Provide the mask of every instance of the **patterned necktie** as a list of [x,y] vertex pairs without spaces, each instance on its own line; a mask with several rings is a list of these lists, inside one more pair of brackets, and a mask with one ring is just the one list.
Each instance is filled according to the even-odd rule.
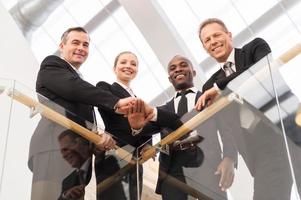
[[179,100],[177,114],[181,117],[186,113],[188,112],[187,98],[186,95],[187,94],[193,91],[190,90],[185,90],[187,91],[182,91],[177,94],[177,96],[181,95],[180,102]]
[[234,64],[231,62],[226,62],[223,67],[225,72],[226,77],[230,76],[233,72],[234,74],[234,70],[230,67]]

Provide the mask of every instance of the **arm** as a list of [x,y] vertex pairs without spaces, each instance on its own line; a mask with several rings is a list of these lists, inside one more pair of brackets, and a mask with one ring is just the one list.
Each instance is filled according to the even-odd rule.
[[37,91],[43,95],[49,93],[50,98],[52,93],[65,99],[72,102],[78,102],[108,109],[113,109],[119,100],[119,98],[111,94],[111,93],[100,88],[98,88],[83,80],[80,77],[73,73],[71,68],[68,63],[56,56],[49,56],[42,62],[40,71],[39,72],[37,80]]
[[238,151],[236,142],[235,137],[237,134],[241,134],[240,120],[238,107],[235,105],[230,105],[224,109],[217,114],[217,124],[223,145],[223,158],[221,162],[218,166],[215,174],[220,176],[219,185],[224,192],[227,189],[232,185],[234,178],[234,169],[237,164]]

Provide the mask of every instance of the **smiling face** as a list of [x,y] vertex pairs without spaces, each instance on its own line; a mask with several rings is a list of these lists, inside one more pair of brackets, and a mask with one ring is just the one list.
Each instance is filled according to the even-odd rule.
[[176,56],[169,62],[168,66],[168,70],[169,80],[173,85],[176,90],[184,90],[193,87],[193,78],[196,74],[195,70],[193,68],[191,63],[187,58],[180,56]]
[[129,86],[131,80],[132,80],[136,77],[138,70],[138,62],[137,58],[134,54],[129,52],[125,52],[125,53],[118,54],[120,55],[116,58],[114,69],[115,75],[116,73],[117,80],[126,85]]
[[82,144],[80,139],[74,139],[67,135],[68,136],[65,136],[59,140],[60,150],[63,157],[73,168],[80,168],[85,161],[89,158],[88,146],[83,144]]
[[65,40],[63,40],[60,44],[60,48],[61,56],[67,61],[71,64],[78,69],[85,61],[87,59],[89,52],[89,37],[87,33],[78,31],[73,31],[69,32]]
[[217,23],[210,23],[206,25],[205,25],[200,32],[199,36],[203,45],[204,49],[208,52],[210,56],[214,58],[219,62],[226,62],[233,48],[232,43],[232,35],[230,32],[226,31],[224,27]]

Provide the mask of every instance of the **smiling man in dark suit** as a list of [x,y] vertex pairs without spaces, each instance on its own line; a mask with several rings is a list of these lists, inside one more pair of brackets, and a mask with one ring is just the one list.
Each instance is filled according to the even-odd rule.
[[[259,111],[245,101],[241,107],[230,115],[224,118],[230,118],[234,116],[240,116],[239,123],[241,123],[243,134],[233,133],[240,154],[242,155],[251,174],[254,178],[254,193],[253,200],[271,199],[276,200],[290,199],[290,195],[292,179],[288,163],[288,159],[285,151],[284,140],[281,136],[281,131],[268,119]],[[232,42],[232,34],[228,30],[224,23],[220,20],[215,18],[210,18],[201,23],[199,31],[199,37],[206,52],[219,63],[221,67],[217,72],[213,74],[203,87],[203,94],[198,100],[195,108],[200,109],[205,106],[209,106],[219,95],[221,90],[225,89],[228,83],[248,69],[257,62],[269,54],[271,50],[267,42],[260,38],[256,38],[241,48],[234,48]],[[250,114],[253,118],[244,118],[245,114]],[[237,122],[234,118],[231,123]]]
[[[168,181],[168,177],[165,177],[164,174],[171,176],[185,183],[215,200],[221,200],[228,199],[225,190],[232,185],[234,174],[234,169],[237,159],[237,151],[231,134],[227,133],[227,129],[233,131],[232,127],[224,128],[223,121],[215,120],[217,118],[213,117],[202,124],[186,138],[177,142],[170,148],[169,155],[161,153],[160,158],[160,169],[159,178],[157,186],[157,193],[161,193],[163,200],[184,200],[189,199],[187,194],[176,187]],[[187,100],[186,111],[187,112],[193,109],[197,100],[202,94],[194,85],[193,80],[196,74],[194,69],[190,60],[183,56],[177,55],[170,60],[167,70],[169,76],[169,80],[172,84],[175,90],[175,94],[173,98],[160,108],[171,111],[179,115],[183,115],[181,106],[182,96],[178,94],[184,93]],[[223,152],[218,139],[218,129],[220,129],[221,140],[223,143]],[[200,136],[204,141],[189,142]],[[163,131],[162,137],[166,136]],[[177,145],[178,142],[182,145]],[[194,182],[199,184],[192,184]]]
[[[41,64],[36,83],[36,90],[40,95],[39,100],[44,103],[85,127],[92,129],[92,125],[96,123],[93,111],[93,106],[103,109],[112,110],[119,113],[125,113],[127,109],[128,104],[133,101],[133,97],[121,99],[102,89],[94,86],[84,80],[78,70],[88,57],[90,40],[88,33],[82,27],[75,27],[69,29],[63,33],[59,47],[61,57],[53,55],[46,57]],[[43,117],[42,117],[31,139],[28,166],[33,172],[32,195],[32,199],[52,200],[58,197],[60,192],[61,183],[64,177],[70,173],[72,169],[63,159],[60,153],[57,137],[65,128]],[[103,133],[98,149],[106,150],[114,148],[115,142],[110,135]]]

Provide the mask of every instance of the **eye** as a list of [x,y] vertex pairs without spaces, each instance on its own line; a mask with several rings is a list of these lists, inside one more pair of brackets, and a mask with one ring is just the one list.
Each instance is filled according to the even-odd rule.
[[189,66],[188,65],[186,62],[182,62],[180,65],[180,66],[185,67]]
[[170,67],[169,65],[169,71],[173,71],[175,69],[175,65],[171,65]]
[[211,39],[207,38],[202,42],[205,44],[207,44],[210,40]]
[[73,39],[72,44],[77,45],[79,45],[80,42],[78,40],[74,40]]

